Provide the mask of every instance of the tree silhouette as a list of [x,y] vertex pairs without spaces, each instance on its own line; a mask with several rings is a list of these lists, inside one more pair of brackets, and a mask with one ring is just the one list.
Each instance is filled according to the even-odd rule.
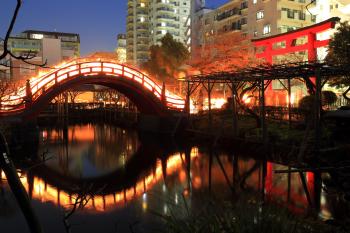
[[160,80],[164,81],[168,79],[168,81],[173,81],[183,69],[182,67],[189,58],[189,53],[187,49],[184,44],[178,41],[174,40],[171,34],[167,33],[161,40],[161,45],[154,45],[150,47],[150,59],[146,62],[141,65],[143,69],[145,69],[148,73],[153,75]]
[[[340,24],[330,41],[329,45],[328,54],[325,60],[331,64],[337,65],[341,65],[345,67],[350,66],[350,23],[346,21],[341,23]],[[350,90],[350,74],[343,76],[333,77],[327,82],[332,86],[339,88],[346,88],[342,95],[346,100],[350,101],[350,98],[346,95]]]
[[[17,0],[17,3],[11,19],[10,24],[6,32],[5,38],[4,39],[0,38],[1,43],[3,48],[1,53],[0,56],[0,60],[7,59],[10,57],[14,59],[23,61],[25,63],[32,65],[41,67],[45,67],[47,63],[46,60],[44,64],[39,64],[31,63],[30,60],[32,59],[36,56],[36,52],[30,51],[24,55],[17,55],[12,52],[10,50],[8,45],[10,36],[11,36],[13,29],[14,26],[18,16],[19,11],[22,5],[22,0]],[[6,62],[1,62],[0,66],[2,66],[8,67],[12,65]]]
[[241,36],[241,34],[233,32],[234,33],[227,33],[219,35],[210,36],[204,40],[206,40],[204,45],[193,49],[193,54],[199,54],[191,59],[191,65],[202,73],[222,72],[227,71],[231,71],[236,69],[240,69],[248,67],[253,66],[259,62],[254,55],[253,47],[248,39]]

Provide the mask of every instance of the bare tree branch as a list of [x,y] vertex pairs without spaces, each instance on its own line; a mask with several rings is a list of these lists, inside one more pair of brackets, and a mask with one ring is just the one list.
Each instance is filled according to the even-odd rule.
[[35,64],[30,62],[29,60],[33,59],[35,56],[35,54],[32,54],[32,51],[28,51],[30,52],[25,56],[20,55],[18,56],[14,54],[8,49],[8,45],[9,39],[11,35],[16,21],[18,16],[19,11],[22,5],[22,0],[17,0],[17,2],[11,21],[7,31],[4,39],[0,38],[3,42],[3,51],[1,55],[0,53],[0,60],[4,59],[8,56],[12,57],[17,60],[20,60],[26,63],[27,64],[33,65],[41,67],[45,67],[47,63],[47,59],[43,64]]

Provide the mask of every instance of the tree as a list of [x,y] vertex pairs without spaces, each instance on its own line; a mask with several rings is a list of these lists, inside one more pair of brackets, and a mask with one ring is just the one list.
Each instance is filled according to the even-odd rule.
[[[36,66],[42,67],[46,67],[47,61],[42,64],[36,64],[29,61],[34,58],[36,55],[34,51],[30,51],[25,55],[17,55],[10,51],[8,47],[9,39],[11,35],[14,26],[20,9],[22,5],[22,0],[17,0],[17,3],[8,28],[4,39],[0,38],[0,41],[3,48],[1,49],[0,50],[2,51],[0,54],[0,61],[4,59],[8,59],[10,57],[14,59],[23,61],[25,63]],[[0,66],[4,66],[6,67],[10,66],[8,62],[2,62],[1,61]]]
[[145,69],[149,74],[153,75],[159,79],[165,81],[167,78],[173,81],[183,69],[182,67],[189,58],[189,53],[187,49],[184,44],[178,41],[174,40],[171,34],[167,33],[161,40],[161,45],[154,45],[150,47],[150,59],[146,62],[141,65],[143,69]]
[[[345,67],[350,66],[350,23],[346,21],[341,23],[340,24],[330,41],[329,45],[328,54],[326,58],[327,62],[333,65],[340,65]],[[339,88],[346,88],[342,95],[346,99],[350,102],[350,98],[346,95],[350,90],[350,74],[344,76],[336,77],[332,77],[328,82],[331,86]]]
[[231,33],[226,33],[219,35],[215,35],[206,37],[203,45],[194,49],[193,53],[198,55],[191,59],[191,65],[202,73],[207,73],[227,71],[231,71],[237,69],[246,68],[247,66],[251,66],[257,63],[250,42],[247,38],[243,38],[241,34],[236,32]]

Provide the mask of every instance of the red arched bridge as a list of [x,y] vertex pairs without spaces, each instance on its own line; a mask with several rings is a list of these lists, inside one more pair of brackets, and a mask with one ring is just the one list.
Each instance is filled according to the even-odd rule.
[[110,60],[106,61],[94,58],[88,58],[86,59],[78,59],[62,65],[39,77],[33,78],[27,81],[26,85],[17,89],[17,91],[5,96],[1,99],[0,112],[0,116],[22,116],[35,115],[58,94],[68,89],[85,84],[96,84],[101,85],[115,89],[127,96],[138,108],[141,113],[164,116],[175,110],[180,111],[184,111],[185,102],[182,98],[169,92],[165,89],[165,85],[159,85],[145,74],[134,68]]

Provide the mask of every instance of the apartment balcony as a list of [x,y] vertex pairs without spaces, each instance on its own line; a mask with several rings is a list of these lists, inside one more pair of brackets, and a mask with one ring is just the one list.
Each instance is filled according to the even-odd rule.
[[157,12],[161,13],[165,13],[169,14],[174,15],[175,13],[174,9],[167,7],[160,7],[156,9],[157,11]]
[[146,33],[141,33],[143,34],[137,34],[137,36],[135,37],[142,39],[148,39],[149,37],[150,36]]
[[138,15],[143,15],[147,16],[148,14],[148,10],[143,9],[141,10],[137,10],[136,13]]
[[157,23],[156,26],[158,28],[167,29],[165,28],[178,29],[181,27],[177,24],[165,23],[165,25],[163,21],[163,25],[162,23]]
[[161,0],[156,0],[158,1],[154,4],[157,6],[179,6],[179,3],[177,2],[170,2],[166,3]]
[[145,26],[137,26],[136,29],[138,31],[148,31],[149,29],[149,27]]
[[176,21],[180,20],[176,17],[174,17],[166,15],[159,15],[155,18],[165,20],[171,20],[172,22],[172,20]]

